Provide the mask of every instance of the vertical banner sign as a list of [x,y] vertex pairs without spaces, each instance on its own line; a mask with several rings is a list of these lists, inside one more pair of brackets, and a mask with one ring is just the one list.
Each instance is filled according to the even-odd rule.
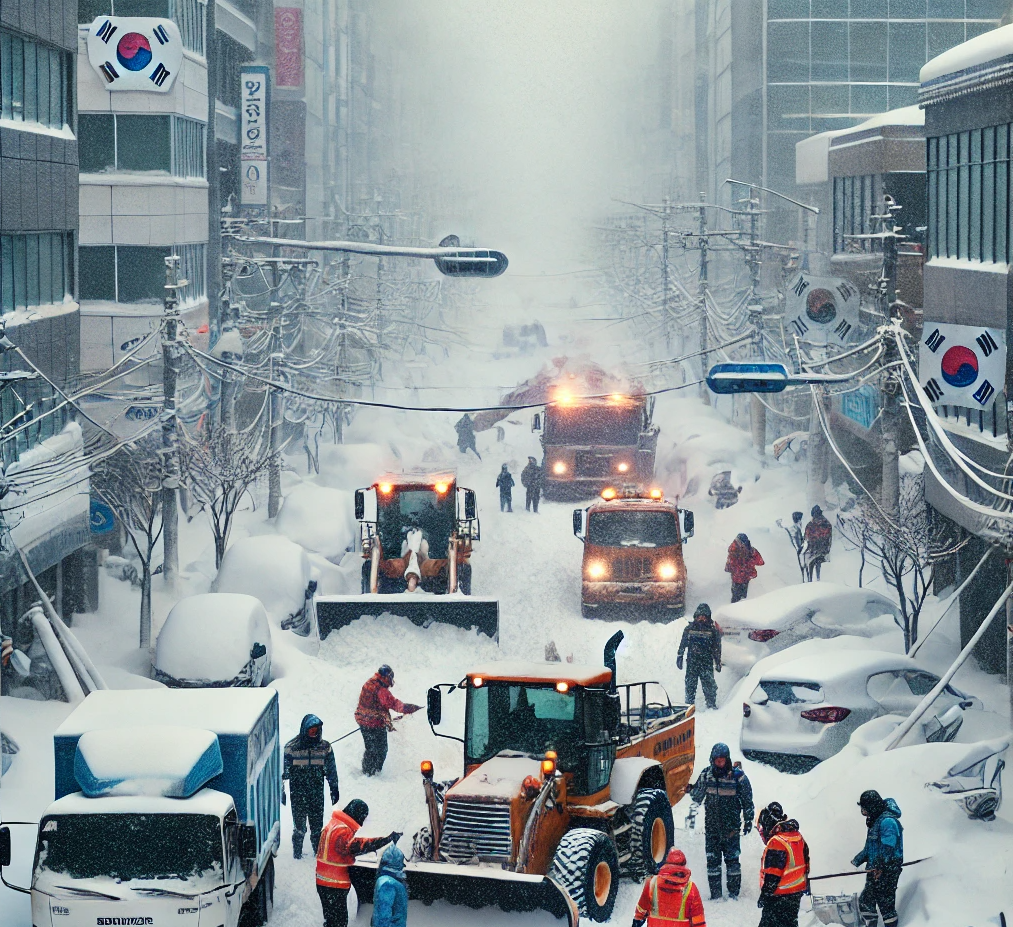
[[275,83],[278,88],[302,88],[304,81],[302,10],[298,8],[278,7],[275,11]]
[[268,180],[269,70],[266,66],[247,65],[241,68],[240,143],[241,173],[241,202],[243,206],[267,207],[269,200]]
[[925,321],[919,352],[919,374],[923,390],[933,405],[953,405],[982,409],[990,406],[1004,388],[1006,364],[1005,332],[1000,329],[938,323]]
[[796,335],[800,340],[822,344],[847,344],[858,325],[860,294],[856,287],[845,280],[838,278],[815,276],[802,272],[789,282],[785,297],[785,328],[787,336]]

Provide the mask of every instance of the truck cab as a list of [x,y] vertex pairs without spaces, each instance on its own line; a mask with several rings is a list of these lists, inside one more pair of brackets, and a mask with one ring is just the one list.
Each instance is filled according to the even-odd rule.
[[589,507],[572,511],[574,535],[584,543],[581,603],[584,617],[609,617],[609,612],[620,612],[624,619],[639,615],[669,620],[681,617],[685,610],[686,570],[682,548],[685,541],[694,534],[694,513],[679,508],[678,503],[666,499],[660,488],[643,489],[634,486],[609,487],[603,490],[599,499]]

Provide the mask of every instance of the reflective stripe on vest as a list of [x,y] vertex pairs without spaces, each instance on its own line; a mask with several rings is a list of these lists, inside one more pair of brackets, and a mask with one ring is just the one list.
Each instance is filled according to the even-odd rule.
[[[804,853],[804,840],[801,835],[796,833],[792,835],[779,834],[772,837],[769,846],[773,846],[776,840],[780,848],[786,852],[788,860],[783,871],[779,873],[779,883],[773,894],[778,895],[794,894],[804,890],[807,880]],[[761,888],[764,874],[769,870],[764,870],[761,874]]]
[[651,919],[666,921],[676,925],[690,925],[685,915],[688,898],[693,888],[693,883],[689,881],[683,890],[678,915],[674,918],[660,914],[658,889],[657,884],[658,880],[656,876],[651,879],[652,909],[648,924],[651,925]]
[[316,884],[337,888],[350,888],[351,884],[347,867],[355,863],[355,857],[346,853],[340,853],[335,846],[338,835],[344,831],[347,835],[347,840],[351,840],[358,828],[351,826],[343,815],[331,818],[324,828],[320,838],[316,864]]

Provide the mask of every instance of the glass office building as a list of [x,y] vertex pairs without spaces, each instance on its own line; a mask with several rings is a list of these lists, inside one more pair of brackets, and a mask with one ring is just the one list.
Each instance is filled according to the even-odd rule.
[[996,26],[1009,5],[1008,0],[767,0],[765,30],[766,147],[764,172],[768,186],[784,191],[794,188],[795,143],[815,133],[852,126],[874,114],[917,103],[919,70],[929,59]]

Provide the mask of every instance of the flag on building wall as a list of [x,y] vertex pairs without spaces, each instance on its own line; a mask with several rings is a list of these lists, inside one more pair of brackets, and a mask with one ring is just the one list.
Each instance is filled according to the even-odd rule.
[[169,93],[182,67],[183,57],[183,45],[178,26],[171,20],[143,17],[100,16],[93,21],[88,31],[87,44],[89,62],[102,79],[106,89],[110,91],[136,91],[158,93]]
[[858,327],[860,298],[859,290],[847,281],[840,278],[815,276],[803,271],[798,274],[789,282],[785,297],[785,332],[788,337],[797,336],[800,340],[822,344],[847,344]]
[[923,390],[933,405],[955,405],[973,408],[984,408],[990,405],[1004,388],[1006,361],[1005,332],[1000,329],[939,323],[925,321],[919,352],[919,376]]
[[278,7],[275,11],[275,86],[283,88],[302,88],[304,81],[302,10],[298,8]]

